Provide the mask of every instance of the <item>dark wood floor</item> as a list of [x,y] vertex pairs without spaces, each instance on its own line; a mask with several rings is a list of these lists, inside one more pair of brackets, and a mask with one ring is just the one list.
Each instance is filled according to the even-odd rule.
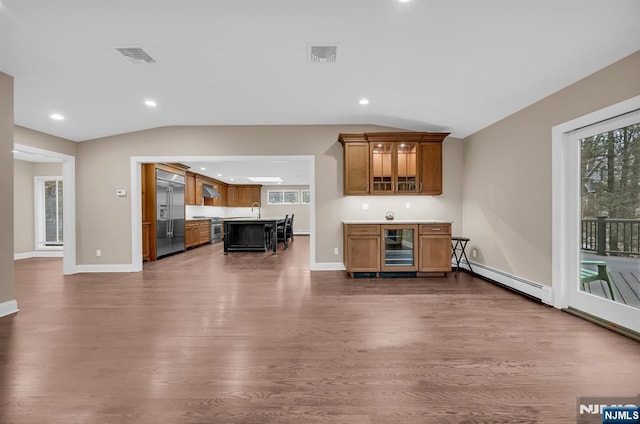
[[576,423],[576,396],[634,396],[640,393],[640,344],[581,319],[527,299],[469,275],[413,279],[349,279],[339,272],[308,272],[308,238],[298,236],[288,250],[277,254],[239,253],[223,256],[221,244],[209,245],[146,265],[143,273],[63,275],[60,259],[32,259],[16,261],[16,287],[20,313],[0,320],[0,423],[194,423],[374,423]]

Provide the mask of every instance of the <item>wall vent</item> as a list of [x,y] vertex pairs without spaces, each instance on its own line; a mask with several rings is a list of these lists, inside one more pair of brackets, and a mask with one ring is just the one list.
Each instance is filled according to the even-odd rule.
[[131,63],[136,65],[141,64],[147,63],[148,64],[157,62],[141,48],[137,47],[132,48],[116,48],[117,51],[126,59]]
[[335,63],[337,59],[337,45],[309,45],[309,54],[308,59],[310,63]]

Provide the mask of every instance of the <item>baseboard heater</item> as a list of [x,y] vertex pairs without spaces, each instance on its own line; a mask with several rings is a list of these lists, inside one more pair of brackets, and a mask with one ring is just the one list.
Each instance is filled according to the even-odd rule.
[[[486,281],[499,286],[503,288],[525,297],[537,303],[545,304],[542,299],[538,297],[522,291],[510,286],[480,274],[471,272],[465,268],[461,267],[459,271],[471,274],[475,277]],[[505,273],[499,273],[513,279],[514,277]],[[475,263],[474,266],[478,266]],[[496,270],[492,272],[497,272]]]

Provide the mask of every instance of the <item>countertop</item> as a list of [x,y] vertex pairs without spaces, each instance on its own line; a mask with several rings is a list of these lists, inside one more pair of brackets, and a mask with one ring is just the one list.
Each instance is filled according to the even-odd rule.
[[222,218],[223,221],[235,221],[240,222],[245,221],[256,222],[260,222],[264,221],[267,222],[271,222],[277,220],[284,220],[285,218],[284,216],[281,216],[277,217],[260,217],[262,218],[254,217],[246,217],[242,218],[240,217],[226,218]]
[[345,224],[450,224],[454,221],[446,220],[438,220],[416,219],[396,219],[392,220],[380,219],[364,219],[360,220],[343,220],[342,222]]

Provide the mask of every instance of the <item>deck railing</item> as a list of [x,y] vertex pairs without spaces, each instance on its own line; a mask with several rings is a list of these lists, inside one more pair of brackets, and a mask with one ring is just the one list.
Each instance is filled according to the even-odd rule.
[[592,218],[582,219],[581,232],[581,250],[594,252],[600,255],[640,257],[640,219],[612,219],[605,217]]

